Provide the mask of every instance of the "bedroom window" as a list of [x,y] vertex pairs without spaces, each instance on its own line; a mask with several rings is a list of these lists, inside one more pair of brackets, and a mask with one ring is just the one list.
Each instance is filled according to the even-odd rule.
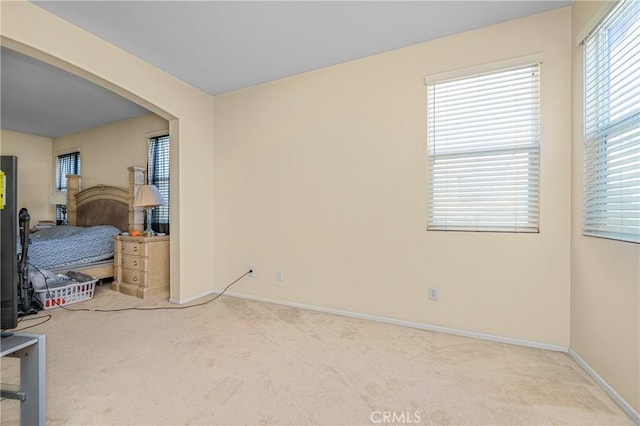
[[149,139],[148,148],[147,180],[149,184],[157,186],[166,203],[164,206],[160,206],[152,210],[152,225],[153,229],[164,233],[169,234],[170,216],[170,211],[169,207],[170,199],[170,139],[169,134],[155,137]]
[[640,54],[640,1],[621,1],[604,19],[584,41],[585,111],[584,190],[584,234],[588,235],[638,243],[640,239]]
[[[80,175],[81,171],[80,151],[62,154],[57,156],[56,167],[56,191],[66,191],[68,187],[67,184],[67,175],[74,174]],[[56,221],[62,221],[63,219],[62,206],[58,205],[56,207]]]
[[446,78],[427,78],[428,102],[427,134],[428,146],[428,230],[449,231],[477,231],[539,233],[539,202],[540,102],[540,58],[525,58],[509,65],[502,65],[500,70]]

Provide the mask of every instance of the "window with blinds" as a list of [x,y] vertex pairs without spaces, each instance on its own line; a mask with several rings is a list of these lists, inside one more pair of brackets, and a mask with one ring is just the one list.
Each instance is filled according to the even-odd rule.
[[584,234],[640,243],[640,1],[621,1],[604,19],[584,41],[585,107],[584,205]]
[[169,206],[170,200],[170,138],[168,135],[149,138],[148,147],[147,180],[149,184],[155,185],[167,204],[157,207],[152,210],[152,227],[159,232],[169,234],[170,216],[170,210]]
[[539,232],[539,206],[540,96],[539,91],[540,67],[537,63],[442,81],[427,81],[428,103],[428,230],[511,232]]
[[[67,182],[67,175],[74,174],[78,175],[81,173],[80,168],[81,164],[80,159],[80,152],[73,152],[69,153],[63,154],[57,156],[56,165],[56,191],[65,191],[68,189]],[[62,206],[58,205],[56,208],[56,220],[63,220]]]

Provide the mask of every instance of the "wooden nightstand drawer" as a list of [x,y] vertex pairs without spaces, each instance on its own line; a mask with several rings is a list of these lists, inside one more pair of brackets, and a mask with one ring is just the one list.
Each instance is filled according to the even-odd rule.
[[146,270],[146,264],[145,260],[148,259],[138,256],[126,255],[122,257],[122,267],[125,268],[139,270]]
[[142,244],[136,241],[123,241],[122,244],[122,253],[125,255],[140,255],[142,252]]
[[132,269],[127,269],[123,268],[121,272],[122,274],[122,281],[126,283],[142,285],[143,283],[144,274],[138,270]]

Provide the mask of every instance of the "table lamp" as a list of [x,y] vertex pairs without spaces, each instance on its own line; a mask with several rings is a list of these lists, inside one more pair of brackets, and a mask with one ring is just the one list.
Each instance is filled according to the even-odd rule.
[[62,190],[58,191],[51,197],[50,202],[52,204],[61,206],[62,218],[62,225],[67,225],[67,190]]
[[156,185],[142,185],[139,189],[134,204],[135,207],[143,207],[146,212],[146,228],[142,235],[147,236],[155,236],[156,232],[151,229],[151,212],[154,207],[166,204]]

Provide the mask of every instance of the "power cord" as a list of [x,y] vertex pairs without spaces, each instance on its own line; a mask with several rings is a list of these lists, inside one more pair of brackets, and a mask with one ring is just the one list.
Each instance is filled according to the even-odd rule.
[[18,332],[31,328],[36,327],[47,322],[52,319],[52,315],[51,314],[47,314],[47,315],[43,317],[39,317],[25,318],[23,317],[18,320],[18,323],[21,323],[23,321],[35,320],[38,319],[45,318],[44,321],[39,322],[39,323],[24,327],[17,329],[17,328],[12,330],[11,332]]
[[141,307],[134,307],[110,309],[99,309],[79,308],[71,309],[59,304],[51,295],[46,275],[37,267],[29,263],[29,265],[33,267],[43,276],[47,292],[47,297],[52,300],[55,305],[65,310],[75,312],[110,312],[135,311],[171,310],[186,309],[202,306],[212,302],[216,300],[223,295],[224,295],[229,288],[246,276],[253,273],[252,268],[227,285],[224,290],[211,299],[201,303],[185,306],[157,307],[151,307],[147,308]]

